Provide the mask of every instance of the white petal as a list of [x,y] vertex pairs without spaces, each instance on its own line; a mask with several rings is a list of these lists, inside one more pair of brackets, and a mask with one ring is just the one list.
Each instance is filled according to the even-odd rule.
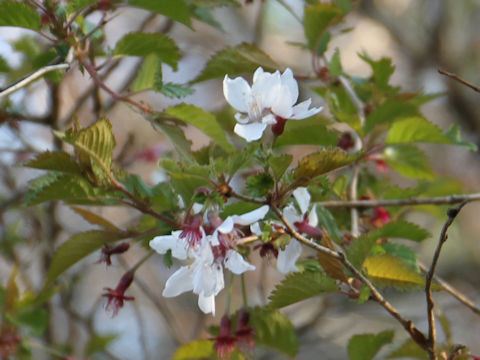
[[228,233],[232,232],[234,225],[234,220],[232,216],[228,216],[216,230],[224,234],[228,234]]
[[293,194],[301,210],[302,214],[305,214],[308,210],[309,205],[310,203],[311,197],[306,187],[299,187],[293,191]]
[[293,75],[292,69],[288,68],[287,68],[281,76],[281,81],[282,85],[287,86],[289,90],[291,98],[291,104],[293,104],[297,101],[299,93],[298,90],[298,84]]
[[234,223],[240,225],[249,225],[263,219],[268,212],[269,210],[269,206],[267,205],[263,205],[263,206],[259,208],[241,215],[236,215],[232,216]]
[[304,220],[301,218],[303,217],[299,215],[293,204],[291,204],[284,208],[283,213],[284,216],[288,222],[292,225],[296,222]]
[[295,266],[297,259],[301,256],[302,247],[300,243],[295,239],[291,239],[290,243],[286,246],[285,250],[280,250],[278,255],[277,262],[277,269],[280,273],[285,274],[291,272],[297,271],[298,269],[296,265]]
[[191,267],[183,266],[173,274],[169,278],[166,283],[162,295],[165,297],[174,297],[185,292],[193,290],[193,283],[192,279],[193,277],[193,273]]
[[194,203],[192,206],[192,212],[195,214],[199,214],[203,209],[203,204],[198,203]]
[[316,210],[316,206],[314,205],[311,210],[308,217],[308,224],[314,227],[316,227],[318,224],[318,218]]
[[228,249],[224,262],[225,266],[233,273],[238,275],[243,273],[247,271],[255,270],[255,266],[252,265],[246,261],[244,259],[237,251],[230,249],[229,251]]
[[254,81],[252,85],[252,93],[253,97],[259,97],[259,100],[262,106],[262,108],[267,109],[273,106],[277,97],[278,97],[278,92],[281,86],[280,72],[276,71],[275,73],[264,72],[255,77]]
[[291,119],[299,120],[307,118],[312,116],[318,113],[323,110],[323,107],[313,108],[309,110],[308,107],[309,107],[311,103],[311,99],[308,99],[298,104],[294,106],[293,105]]
[[[196,256],[198,256],[193,265],[193,292],[199,295],[202,291],[207,297],[216,292],[217,282],[218,272],[222,270],[220,265],[214,262],[213,255],[210,244],[205,244],[199,251]],[[223,277],[223,271],[222,274]]]
[[276,124],[277,121],[275,115],[269,113],[262,118],[261,122],[268,125],[272,125]]
[[247,113],[249,109],[248,104],[252,96],[251,89],[249,85],[246,80],[240,77],[234,78],[236,79],[231,79],[226,75],[223,82],[223,89],[224,95],[228,103],[234,108],[240,112]]
[[254,234],[258,236],[260,236],[264,233],[261,230],[259,222],[254,222],[250,227],[250,231]]
[[250,124],[236,124],[234,130],[235,133],[246,140],[247,142],[251,142],[257,140],[259,140],[262,136],[264,131],[267,126],[267,124],[261,123],[254,123]]
[[276,99],[276,100],[271,109],[274,114],[283,118],[287,119],[291,117],[293,113],[292,107],[294,103],[291,100],[291,96],[290,91],[287,86],[281,86],[280,90]]
[[199,294],[198,303],[199,308],[206,314],[212,313],[213,316],[215,316],[215,297],[214,295],[206,296],[202,294]]
[[259,67],[259,69],[258,67],[254,73],[253,78],[253,82],[255,83],[259,78],[263,76],[264,72],[263,68],[261,67]]
[[242,113],[236,113],[234,116],[237,122],[241,124],[248,124],[250,120],[249,117]]
[[172,256],[178,259],[187,259],[187,249],[183,240],[183,239],[178,238],[182,231],[181,230],[172,232],[172,235],[158,236],[152,239],[149,243],[150,247],[160,254],[165,254],[168,250],[172,250]]

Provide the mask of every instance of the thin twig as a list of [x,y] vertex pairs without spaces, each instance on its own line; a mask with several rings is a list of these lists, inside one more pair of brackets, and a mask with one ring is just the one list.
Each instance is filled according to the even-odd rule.
[[[480,315],[480,308],[475,305],[473,301],[469,299],[463,294],[458,290],[451,285],[440,277],[434,274],[433,278],[438,285],[444,290],[450,294],[460,302],[466,306],[477,315]],[[419,268],[426,274],[428,270],[424,264],[418,262]]]
[[471,194],[462,194],[439,197],[423,197],[400,199],[372,200],[351,200],[353,201],[336,200],[316,202],[317,205],[329,208],[350,208],[354,207],[359,208],[368,208],[382,206],[394,206],[417,205],[442,205],[455,204],[463,202],[480,201],[480,193],[473,193]]
[[467,202],[464,201],[455,208],[449,209],[447,213],[448,217],[443,227],[440,235],[438,244],[435,250],[431,265],[427,273],[425,289],[427,305],[428,325],[429,330],[428,334],[427,349],[430,360],[436,360],[436,333],[434,313],[434,302],[431,289],[434,275],[442,247],[448,238],[447,231],[460,211]]
[[480,92],[480,87],[478,87],[454,74],[441,69],[438,69],[438,72],[443,75],[447,76],[461,83],[462,84],[467,86],[477,92]]
[[[359,168],[358,164],[354,164],[353,169],[352,178],[350,186],[350,192],[349,196],[351,201],[355,201],[357,198],[358,176],[359,176]],[[351,233],[354,238],[360,237],[359,222],[359,215],[357,207],[351,207]]]
[[389,303],[364,274],[349,262],[344,253],[335,251],[313,242],[303,236],[295,230],[293,226],[289,223],[278,208],[273,204],[271,204],[271,209],[279,218],[287,228],[290,234],[297,240],[309,247],[317,251],[337,259],[363,283],[370,289],[371,297],[376,301],[400,323],[416,343],[424,349],[426,349],[426,339],[422,332],[415,327],[412,321],[405,319],[392,304]]
[[52,71],[64,69],[68,69],[70,65],[65,63],[60,64],[52,65],[43,67],[37,70],[24,78],[23,79],[12,84],[7,87],[0,92],[0,98],[10,95],[12,93],[17,91],[26,86],[30,83],[36,80],[41,77],[45,74]]

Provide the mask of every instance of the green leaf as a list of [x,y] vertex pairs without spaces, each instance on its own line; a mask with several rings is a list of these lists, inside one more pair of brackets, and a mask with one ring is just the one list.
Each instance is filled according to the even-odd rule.
[[383,287],[392,286],[399,289],[409,289],[424,286],[425,282],[425,278],[403,260],[390,254],[379,254],[367,257],[364,262],[363,265],[366,270],[368,275],[378,286]]
[[158,81],[158,78],[162,79],[161,59],[155,54],[148,54],[145,58],[143,63],[139,70],[135,79],[132,84],[131,88],[133,92],[137,92],[154,89],[156,81]]
[[410,248],[404,245],[391,242],[387,242],[382,244],[381,243],[381,248],[389,254],[402,259],[404,261],[414,269],[418,270],[417,257],[417,253]]
[[247,73],[252,74],[260,65],[267,71],[275,71],[279,67],[277,63],[255,45],[251,44],[243,43],[233,47],[228,47],[213,55],[204,68],[198,77],[193,80],[192,83],[197,83],[203,81],[219,78],[223,78],[226,74],[232,77]]
[[309,48],[312,50],[317,51],[319,40],[329,26],[338,21],[345,15],[341,9],[329,4],[318,3],[318,4],[310,6],[305,6],[303,24],[305,36],[307,40]]
[[16,1],[0,1],[0,26],[4,26],[21,27],[30,29],[35,30],[41,30],[41,18],[39,14],[31,7],[24,3]]
[[336,241],[339,241],[342,237],[336,221],[331,212],[327,209],[321,206],[316,206],[316,211],[318,219],[319,227],[325,228],[330,236]]
[[437,126],[422,117],[409,117],[395,122],[390,129],[387,135],[385,142],[387,144],[421,142],[451,144],[451,140],[446,136],[442,132]]
[[412,240],[418,242],[420,242],[432,236],[428,231],[415,224],[407,221],[402,220],[394,222],[390,222],[386,224],[382,227],[376,230],[378,233],[378,238],[400,238]]
[[369,334],[355,335],[350,338],[348,345],[348,353],[351,360],[372,360],[378,352],[384,345],[389,344],[393,341],[394,331],[384,331],[377,334]]
[[76,234],[71,237],[58,248],[53,257],[50,264],[43,287],[42,292],[47,290],[60,275],[73,265],[91,253],[101,248],[104,244],[116,241],[127,237],[130,235],[122,232],[115,232],[100,230],[92,230]]
[[114,341],[116,338],[117,340],[118,335],[114,333],[110,334],[104,334],[100,335],[94,333],[90,338],[86,346],[86,356],[90,356],[98,352],[106,349],[108,345]]
[[359,238],[355,239],[353,243],[349,247],[346,252],[347,258],[352,264],[355,268],[360,269],[368,256],[377,239],[378,239],[377,234],[378,232],[374,231],[369,233],[361,235]]
[[113,154],[113,150],[115,146],[115,139],[112,130],[112,126],[107,118],[102,118],[90,126],[79,131],[75,130],[69,130],[66,134],[56,133],[62,140],[74,146],[80,167],[85,176],[94,183],[108,183],[110,180]]
[[214,342],[209,340],[197,340],[181,345],[175,352],[170,360],[193,360],[207,358],[211,357],[215,353],[214,346]]
[[210,11],[211,10],[204,7],[202,7],[192,5],[192,14],[194,18],[203,22],[210,25],[220,31],[224,32],[224,29],[221,23],[217,21]]
[[228,140],[222,128],[221,128],[213,114],[193,105],[185,104],[181,104],[167,109],[166,114],[173,116],[181,120],[198,128],[210,137],[227,151],[233,151],[234,149]]
[[35,307],[31,307],[21,310],[16,314],[12,320],[17,324],[29,327],[31,331],[34,336],[41,336],[45,331],[49,321],[49,315],[46,309]]
[[409,178],[430,180],[434,179],[435,175],[429,164],[427,159],[424,153],[414,145],[406,144],[400,144],[396,145],[391,145],[386,147],[383,152],[383,160],[396,171],[402,175]]
[[186,160],[192,160],[192,155],[191,148],[192,142],[186,138],[184,133],[178,125],[168,124],[159,120],[160,121],[155,121],[155,125],[169,138],[171,142],[174,146],[178,154],[179,154]]
[[132,32],[125,35],[118,41],[114,50],[114,54],[120,56],[136,56],[145,57],[154,53],[160,61],[171,66],[176,72],[178,62],[181,56],[178,48],[175,42],[171,39],[163,34],[153,33]]
[[279,180],[288,168],[291,163],[293,159],[293,156],[289,154],[282,154],[277,156],[273,156],[273,155],[269,157],[269,163],[273,171],[275,179]]
[[380,89],[380,90],[385,91],[388,89],[388,83],[391,76],[394,72],[395,68],[392,64],[391,58],[382,58],[376,61],[371,59],[367,54],[359,54],[360,58],[369,64],[373,72],[373,77],[375,82]]
[[312,118],[299,121],[287,121],[283,134],[277,138],[274,146],[278,147],[294,145],[311,145],[334,146],[338,143],[338,136],[337,132],[330,130],[324,125],[319,117],[312,117]]
[[190,87],[188,85],[172,83],[164,83],[159,91],[168,97],[173,98],[182,98],[186,96],[190,95],[194,93],[194,90]]
[[449,138],[452,144],[460,146],[464,146],[468,148],[469,150],[474,152],[478,151],[478,149],[477,145],[471,142],[466,141],[462,140],[461,133],[459,128],[457,124],[452,124],[448,130],[444,131],[443,135],[444,135]]
[[226,206],[223,210],[221,214],[222,219],[224,219],[229,216],[235,215],[242,214],[255,210],[262,206],[261,204],[257,204],[249,202],[238,201],[238,202],[233,203]]
[[376,125],[390,123],[402,118],[409,117],[418,116],[419,114],[418,108],[416,106],[404,101],[396,100],[387,100],[386,102],[380,105],[373,111],[367,116],[365,126],[365,132],[368,133],[374,129]]
[[343,71],[341,63],[340,54],[338,48],[337,48],[334,53],[328,65],[329,70],[329,74],[332,76],[338,76],[342,75]]
[[0,56],[0,73],[6,73],[10,71],[11,69],[6,59],[2,56]]
[[186,25],[190,27],[191,25],[190,13],[187,5],[184,0],[160,0],[162,1],[154,0],[127,0],[127,3],[131,6],[138,7],[164,15],[174,20]]
[[38,169],[56,171],[65,173],[81,175],[81,171],[79,167],[68,153],[57,151],[59,152],[53,152],[47,151],[37,155],[35,159],[30,160],[23,164],[23,166]]
[[254,175],[247,178],[246,183],[247,190],[249,191],[251,196],[256,197],[261,197],[266,195],[274,185],[274,181],[270,175],[266,173],[259,173],[261,174]]
[[97,203],[101,204],[101,197],[108,195],[105,191],[95,188],[84,178],[80,176],[70,175],[64,175],[56,173],[51,173],[33,180],[31,180],[28,191],[25,197],[25,203],[28,205],[35,205],[46,201],[61,200],[71,203],[83,204],[87,203]]
[[287,317],[279,311],[257,307],[249,309],[250,319],[249,324],[254,328],[255,334],[255,344],[271,348],[283,353],[291,357],[295,357],[298,351],[298,339],[295,333],[295,328]]
[[428,356],[425,350],[423,350],[413,339],[409,339],[403,343],[400,347],[395,350],[386,357],[388,359],[400,359],[407,358],[423,360],[428,360]]
[[277,285],[269,297],[270,302],[267,307],[276,309],[284,307],[326,292],[335,292],[338,288],[335,280],[319,272],[303,271],[305,272],[297,272],[289,274],[281,283]]
[[358,155],[348,153],[338,148],[326,148],[316,153],[310,154],[301,159],[294,171],[293,175],[295,182],[298,186],[308,184],[313,178],[354,162],[358,157]]

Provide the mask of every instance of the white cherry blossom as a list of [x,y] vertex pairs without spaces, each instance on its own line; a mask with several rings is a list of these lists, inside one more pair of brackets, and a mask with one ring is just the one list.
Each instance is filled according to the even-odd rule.
[[311,98],[299,104],[295,105],[298,99],[299,94],[297,81],[293,78],[293,72],[288,68],[281,75],[279,71],[272,73],[266,72],[260,67],[255,71],[251,88],[246,80],[240,77],[230,79],[227,74],[224,79],[223,86],[224,95],[228,103],[239,112],[234,115],[237,122],[234,132],[249,142],[257,140],[261,138],[266,127],[277,123],[277,116],[285,120],[290,119],[303,119],[314,115],[322,110],[322,108],[314,108],[308,109],[311,103]]
[[[298,267],[296,266],[296,262],[300,256],[302,251],[302,246],[297,240],[292,238],[285,248],[284,250],[279,250],[277,261],[277,270],[283,274],[298,271]],[[293,225],[296,223],[302,223],[309,208],[311,197],[308,191],[305,187],[300,187],[293,191],[294,197],[301,210],[301,214],[300,215],[293,205],[293,204],[288,205],[283,211],[283,215],[289,223]],[[318,223],[318,219],[315,207],[314,205],[308,215],[308,225],[315,228]]]

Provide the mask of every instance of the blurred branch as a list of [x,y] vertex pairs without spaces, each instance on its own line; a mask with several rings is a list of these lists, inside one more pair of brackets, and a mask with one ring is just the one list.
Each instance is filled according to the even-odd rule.
[[0,98],[10,95],[12,93],[17,91],[26,86],[30,83],[36,80],[41,77],[46,73],[58,70],[64,69],[68,69],[70,66],[70,64],[62,63],[63,64],[50,65],[43,67],[28,75],[22,79],[8,86],[0,92]]
[[[459,291],[447,282],[441,278],[434,274],[433,280],[447,292],[449,293],[459,301],[463,304],[469,308],[478,315],[480,315],[480,308],[475,305],[473,301],[469,299]],[[424,264],[418,263],[419,268],[426,274],[428,270]]]
[[447,231],[448,229],[463,207],[467,202],[464,201],[455,208],[449,209],[447,212],[448,218],[443,227],[440,236],[439,241],[434,254],[431,265],[427,273],[426,280],[425,290],[427,302],[427,309],[429,333],[427,343],[427,351],[431,360],[436,360],[436,338],[435,319],[433,311],[434,307],[434,302],[431,289],[434,275],[442,247],[448,238]]
[[480,193],[471,193],[473,194],[454,195],[439,197],[425,197],[401,199],[371,200],[353,200],[349,201],[337,200],[316,202],[315,204],[320,206],[334,208],[342,207],[343,208],[350,208],[354,207],[359,208],[365,208],[383,206],[394,206],[417,205],[438,205],[455,204],[463,202],[471,202],[480,200]]
[[480,92],[480,87],[478,87],[467,81],[461,78],[455,74],[441,69],[438,69],[438,72],[441,74],[451,78],[459,82],[460,83],[469,87],[475,91],[478,92]]

